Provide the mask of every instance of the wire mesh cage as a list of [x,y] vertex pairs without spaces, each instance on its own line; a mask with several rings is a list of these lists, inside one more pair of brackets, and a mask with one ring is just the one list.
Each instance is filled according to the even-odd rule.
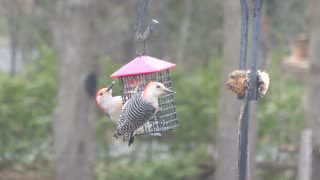
[[[174,65],[174,66],[170,67],[166,66],[161,66],[164,64],[159,64],[159,62],[164,63],[162,62],[168,63],[167,62],[149,57],[138,57],[122,68],[122,70],[126,68],[126,73],[120,70],[112,75],[110,77],[118,77],[121,89],[122,99],[124,103],[132,97],[136,90],[140,92],[144,90],[145,86],[151,81],[155,81],[163,83],[166,87],[172,90],[172,82],[170,76],[169,68],[176,67],[173,63],[168,65]],[[139,135],[160,132],[176,128],[178,126],[178,122],[177,117],[173,94],[166,94],[159,97],[159,110],[154,117],[143,125],[144,130],[136,135]],[[157,72],[150,73],[150,71],[154,71],[156,69],[149,68],[153,65],[157,67]],[[148,68],[144,68],[144,63],[148,63]],[[135,74],[133,75],[128,75],[128,73]],[[164,70],[158,70],[162,68]],[[138,64],[140,66],[135,66]],[[140,74],[137,72],[141,72]],[[123,74],[127,74],[123,76]]]

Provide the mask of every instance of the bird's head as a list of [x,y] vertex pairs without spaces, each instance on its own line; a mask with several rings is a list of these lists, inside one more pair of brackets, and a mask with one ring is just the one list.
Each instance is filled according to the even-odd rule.
[[105,107],[104,109],[104,103],[105,105],[106,101],[110,100],[112,97],[112,88],[115,83],[114,80],[111,84],[104,88],[99,89],[96,93],[95,99],[96,103],[101,110],[104,111]]
[[162,95],[168,93],[175,93],[175,92],[169,89],[162,84],[163,83],[157,82],[149,82],[146,86],[142,94],[143,97],[146,98],[157,98]]

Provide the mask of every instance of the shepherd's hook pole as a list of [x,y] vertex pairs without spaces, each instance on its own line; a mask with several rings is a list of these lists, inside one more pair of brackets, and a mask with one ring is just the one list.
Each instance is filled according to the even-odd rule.
[[[260,13],[262,4],[262,0],[255,0],[254,10],[253,15],[252,40],[251,59],[250,75],[249,88],[248,92],[244,99],[245,100],[240,113],[240,117],[239,122],[240,122],[239,143],[239,160],[238,164],[239,170],[239,180],[250,180],[250,177],[248,177],[248,146],[249,142],[248,138],[249,130],[249,120],[250,100],[256,100],[257,98],[256,92],[257,88],[257,62],[258,44],[259,30],[260,22],[259,24],[260,17]],[[247,5],[246,0],[240,0],[242,16],[241,21],[241,38],[240,43],[241,41],[240,56],[240,61],[239,65],[240,69],[245,69],[246,65],[247,34],[248,16],[246,15],[247,11]]]

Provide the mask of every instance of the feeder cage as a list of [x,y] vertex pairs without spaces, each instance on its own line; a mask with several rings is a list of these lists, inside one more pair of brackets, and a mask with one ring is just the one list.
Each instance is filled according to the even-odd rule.
[[[172,83],[170,78],[169,69],[177,67],[176,65],[171,63],[148,56],[139,56],[127,64],[111,75],[112,78],[119,78],[119,84],[120,84],[123,103],[124,103],[132,97],[136,89],[141,92],[149,82],[154,81],[160,82],[164,84],[167,88],[172,89]],[[175,106],[174,101],[173,94],[166,94],[159,97],[159,110],[152,120],[150,120],[143,125],[144,132],[139,134],[147,134],[165,131],[176,128],[178,124]]]

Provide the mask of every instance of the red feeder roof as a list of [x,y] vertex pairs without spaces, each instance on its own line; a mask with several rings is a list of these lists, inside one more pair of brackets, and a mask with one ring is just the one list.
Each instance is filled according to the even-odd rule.
[[119,69],[119,70],[113,73],[110,77],[115,78],[127,76],[142,74],[153,73],[159,72],[165,70],[172,68],[175,68],[176,66],[175,64],[171,63],[158,59],[148,56],[138,56],[133,60]]

